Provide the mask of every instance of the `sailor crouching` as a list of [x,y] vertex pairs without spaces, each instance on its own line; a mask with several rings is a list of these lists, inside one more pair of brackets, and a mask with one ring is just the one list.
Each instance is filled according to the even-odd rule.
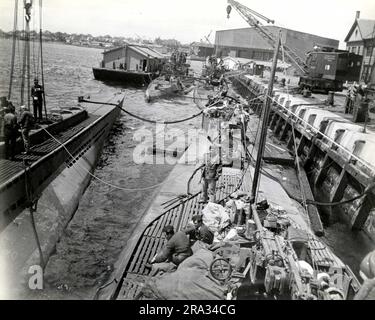
[[176,265],[178,265],[187,258],[192,255],[192,251],[190,247],[190,242],[188,237],[185,232],[179,231],[175,233],[173,226],[168,225],[163,228],[163,232],[165,232],[166,237],[168,241],[164,248],[155,257],[151,259],[150,263],[153,264],[153,263],[172,262]]
[[4,131],[5,153],[5,158],[10,160],[14,160],[15,152],[16,142],[18,131],[17,118],[13,111],[8,107],[5,109],[4,122]]
[[189,237],[189,238],[191,242],[200,241],[209,245],[211,245],[212,244],[214,239],[214,235],[208,227],[203,223],[203,219],[202,215],[195,215],[192,217],[192,221],[193,225],[183,230]]

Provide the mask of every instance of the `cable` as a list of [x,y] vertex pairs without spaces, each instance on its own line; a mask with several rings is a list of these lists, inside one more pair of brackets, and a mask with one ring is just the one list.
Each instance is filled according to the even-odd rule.
[[35,240],[36,242],[39,254],[40,262],[43,271],[45,267],[45,263],[41,246],[38,234],[36,228],[36,226],[34,216],[34,212],[36,211],[37,205],[37,201],[36,199],[35,203],[31,200],[31,196],[29,191],[28,182],[28,174],[27,172],[29,167],[26,164],[24,160],[24,165],[25,169],[24,173],[25,179],[25,189],[27,201],[29,208],[31,223]]
[[187,121],[195,118],[199,116],[204,112],[200,110],[200,112],[189,117],[177,120],[161,122],[154,120],[149,119],[136,115],[120,106],[119,104],[111,103],[107,103],[92,101],[91,101],[83,99],[79,101],[81,102],[105,105],[112,105],[117,107],[124,112],[133,117],[146,122],[157,124],[173,124]]
[[140,116],[134,114],[130,112],[119,106],[118,106],[120,109],[129,115],[140,120],[151,123],[160,124],[173,124],[187,121],[195,118],[199,116],[204,112],[202,111],[200,111],[200,112],[189,117],[177,120],[171,121],[160,122],[158,121],[147,119]]

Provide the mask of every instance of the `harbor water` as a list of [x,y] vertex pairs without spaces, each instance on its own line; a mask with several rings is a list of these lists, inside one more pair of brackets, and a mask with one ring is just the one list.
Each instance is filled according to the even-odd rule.
[[[93,179],[81,200],[78,208],[57,245],[54,253],[50,258],[45,271],[45,290],[27,298],[54,299],[91,299],[99,287],[106,283],[121,252],[126,246],[132,231],[149,205],[173,166],[169,164],[134,164],[133,153],[138,142],[134,140],[134,134],[140,129],[148,129],[155,134],[155,125],[132,118],[122,113],[107,140]],[[88,95],[98,97],[116,94],[125,96],[124,107],[130,111],[146,118],[164,121],[178,119],[197,113],[197,109],[191,99],[161,99],[151,103],[146,103],[144,98],[145,88],[132,88],[106,84],[94,80],[91,67],[98,66],[101,58],[101,49],[71,46],[57,43],[44,43],[45,85],[47,108],[52,108],[77,105],[77,96]],[[357,271],[360,260],[371,248],[371,242],[363,235],[350,233],[343,224],[338,223],[326,229],[325,241],[341,259]],[[11,40],[0,39],[0,96],[7,95],[9,84]],[[200,118],[172,126],[185,131],[190,128],[200,128]],[[13,101],[19,104],[18,95],[20,84],[17,75],[19,68],[19,61],[16,66]],[[198,63],[195,67],[199,69]]]

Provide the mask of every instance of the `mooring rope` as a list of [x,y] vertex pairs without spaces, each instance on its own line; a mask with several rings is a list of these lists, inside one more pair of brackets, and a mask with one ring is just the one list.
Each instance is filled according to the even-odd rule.
[[125,109],[118,104],[112,103],[106,103],[95,101],[91,101],[83,99],[80,102],[96,104],[107,105],[112,105],[117,107],[124,112],[129,115],[140,120],[151,123],[158,124],[172,124],[184,122],[195,118],[199,116],[203,113],[203,110],[198,113],[193,115],[186,118],[170,121],[158,121],[150,119],[145,118],[141,116],[135,114]]

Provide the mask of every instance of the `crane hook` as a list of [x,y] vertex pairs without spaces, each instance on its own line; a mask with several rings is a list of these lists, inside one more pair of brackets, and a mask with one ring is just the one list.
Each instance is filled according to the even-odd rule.
[[227,18],[229,19],[230,18],[230,14],[232,9],[231,5],[228,5],[226,10],[227,12]]

